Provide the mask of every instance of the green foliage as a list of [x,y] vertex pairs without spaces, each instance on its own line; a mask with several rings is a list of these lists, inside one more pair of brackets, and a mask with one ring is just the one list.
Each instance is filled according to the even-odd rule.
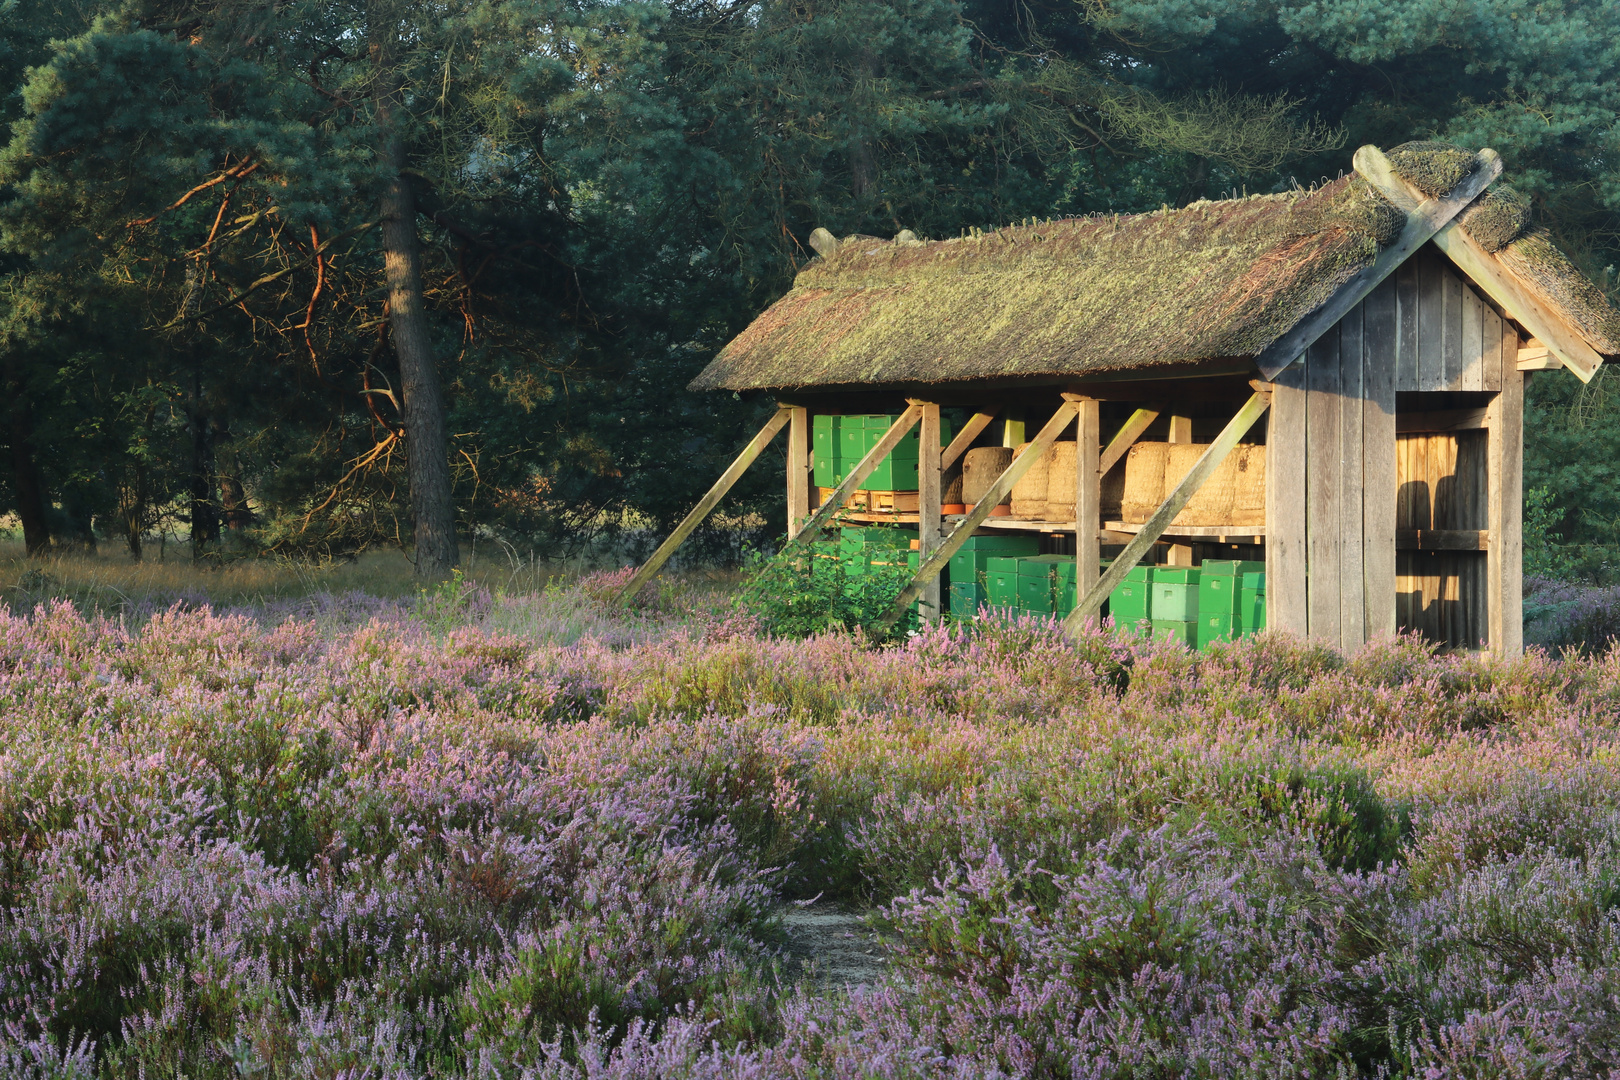
[[900,619],[892,631],[881,631],[876,625],[913,577],[901,558],[898,565],[874,564],[852,573],[848,561],[837,557],[836,544],[792,545],[776,556],[756,554],[747,570],[748,577],[735,602],[739,610],[755,616],[765,631],[780,637],[799,638],[835,630],[861,630],[869,640],[878,641],[905,631],[915,620],[910,617]]
[[[1240,189],[1279,190],[1343,171],[1347,146],[1435,138],[1501,150],[1521,199],[1501,208],[1500,234],[1530,218],[1549,226],[1608,289],[1620,234],[1620,38],[1611,4],[1405,4],[1398,17],[1355,0],[1276,5],[1152,0],[1015,8],[972,0],[769,2],[750,8],[589,0],[249,4],[162,0],[5,0],[0,15],[0,241],[0,372],[10,405],[0,435],[38,475],[58,542],[125,539],[229,517],[212,550],[342,554],[404,537],[410,525],[397,413],[398,370],[381,325],[374,182],[376,58],[364,45],[385,24],[411,43],[396,60],[410,102],[401,131],[411,157],[429,318],[444,381],[460,523],[526,552],[564,553],[629,520],[665,529],[689,508],[769,405],[685,391],[690,376],[791,281],[811,230],[944,236],[1033,216],[1140,211]],[[1532,381],[1527,486],[1547,488],[1571,574],[1605,580],[1619,560],[1620,486],[1606,391],[1557,374]],[[806,568],[787,632],[863,622]],[[770,456],[735,488],[729,509],[784,525]],[[0,504],[20,505],[19,465],[0,471]]]

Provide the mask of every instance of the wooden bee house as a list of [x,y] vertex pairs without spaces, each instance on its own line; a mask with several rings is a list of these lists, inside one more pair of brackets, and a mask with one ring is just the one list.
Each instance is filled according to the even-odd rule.
[[[1210,202],[1154,213],[1032,223],[940,241],[813,235],[818,257],[802,268],[793,288],[731,342],[693,382],[693,388],[771,393],[779,411],[626,590],[639,589],[780,429],[789,430],[787,492],[791,531],[814,536],[836,517],[916,522],[922,551],[917,577],[895,605],[939,611],[938,573],[967,536],[997,528],[1040,534],[1075,557],[1080,597],[1070,625],[1096,617],[1113,587],[1142,559],[1189,565],[1204,557],[1265,559],[1268,625],[1352,649],[1368,639],[1410,630],[1448,647],[1513,653],[1521,649],[1520,537],[1523,392],[1530,372],[1564,369],[1585,381],[1620,350],[1620,314],[1530,220],[1526,202],[1502,183],[1496,154],[1418,142],[1384,154],[1369,145],[1355,155],[1355,173],[1312,190]],[[810,417],[822,412],[896,415],[893,426],[833,492],[811,487]],[[945,448],[921,454],[914,512],[853,500],[877,462],[919,425],[922,447],[938,447],[941,407],[972,413]],[[971,510],[946,515],[940,494],[971,451],[988,445],[1015,448]]]

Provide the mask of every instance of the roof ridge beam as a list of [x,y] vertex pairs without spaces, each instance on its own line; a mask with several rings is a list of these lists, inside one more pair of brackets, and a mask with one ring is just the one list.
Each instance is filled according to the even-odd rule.
[[[1476,154],[1474,168],[1446,196],[1425,199],[1407,211],[1407,222],[1398,238],[1389,246],[1380,250],[1374,261],[1356,274],[1329,298],[1260,353],[1254,362],[1268,381],[1290,365],[1401,264],[1444,227],[1502,173],[1501,157],[1487,147]],[[1355,157],[1358,164],[1368,147],[1361,148]]]
[[[1604,359],[1568,321],[1558,316],[1555,303],[1483,247],[1459,220],[1453,219],[1434,234],[1433,242],[1464,273],[1584,382],[1591,381]],[[1408,212],[1423,199],[1422,193],[1401,175],[1385,155],[1370,144],[1359,149],[1354,158],[1355,171],[1397,207]]]

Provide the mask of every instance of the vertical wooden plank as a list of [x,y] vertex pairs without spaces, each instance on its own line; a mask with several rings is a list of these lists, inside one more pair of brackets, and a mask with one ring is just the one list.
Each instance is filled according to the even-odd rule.
[[[1168,430],[1168,442],[1172,444],[1189,444],[1193,442],[1191,417],[1171,415],[1169,419]],[[1171,544],[1166,554],[1166,563],[1171,566],[1188,567],[1193,566],[1193,547],[1189,544]]]
[[1484,368],[1482,389],[1486,391],[1501,391],[1503,372],[1502,363],[1503,321],[1494,309],[1487,305],[1483,311],[1483,324],[1482,331],[1484,358]]
[[1463,285],[1461,279],[1448,262],[1436,258],[1440,276],[1443,319],[1442,340],[1443,365],[1442,388],[1448,390],[1461,390],[1464,314],[1462,302]]
[[787,456],[786,496],[787,504],[787,534],[789,539],[796,537],[809,516],[811,508],[810,492],[812,477],[812,435],[809,411],[804,407],[790,407]]
[[1363,539],[1363,417],[1365,409],[1363,342],[1364,302],[1351,310],[1339,324],[1340,393],[1339,426],[1339,603],[1339,646],[1348,651],[1357,649],[1366,641],[1365,618]]
[[1362,426],[1362,500],[1364,628],[1367,639],[1393,636],[1397,629],[1396,518],[1398,488],[1397,445],[1395,433],[1397,358],[1399,339],[1397,284],[1386,281],[1364,304],[1363,349],[1364,408]]
[[1338,645],[1340,632],[1339,605],[1340,528],[1339,477],[1341,471],[1339,334],[1337,326],[1313,344],[1309,351],[1307,378],[1307,499],[1306,503],[1308,632],[1314,638]]
[[[940,406],[934,403],[915,403],[921,405],[919,459],[919,563],[926,562],[940,546],[942,535],[941,499],[942,489]],[[934,575],[923,584],[919,598],[919,614],[924,622],[938,622],[943,610],[940,575]]]
[[1076,566],[1077,598],[1085,596],[1100,578],[1101,477],[1099,469],[1101,444],[1100,403],[1094,399],[1076,401],[1077,420],[1076,443]]
[[1297,363],[1281,371],[1273,382],[1273,397],[1267,420],[1266,531],[1265,556],[1267,580],[1267,625],[1271,629],[1304,636],[1308,631],[1306,524],[1306,365]]
[[1419,263],[1417,337],[1417,376],[1415,389],[1421,391],[1435,391],[1444,389],[1443,272],[1426,248],[1413,259]]
[[1483,330],[1485,306],[1471,287],[1464,282],[1461,286],[1462,323],[1461,336],[1462,367],[1460,372],[1458,389],[1465,391],[1483,391],[1484,347]]
[[1502,321],[1503,386],[1487,413],[1487,479],[1490,535],[1486,571],[1487,640],[1492,651],[1500,656],[1512,657],[1522,653],[1522,447],[1524,374],[1516,369],[1519,342],[1515,328]]
[[1418,256],[1409,259],[1398,268],[1394,276],[1397,314],[1396,375],[1395,387],[1399,393],[1419,390],[1418,367],[1418,338],[1420,281]]

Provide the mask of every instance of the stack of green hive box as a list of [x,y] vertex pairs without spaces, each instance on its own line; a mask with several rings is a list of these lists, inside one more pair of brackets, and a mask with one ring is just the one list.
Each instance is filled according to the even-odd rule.
[[1197,568],[1136,566],[1110,596],[1109,610],[1117,628],[1134,630],[1144,619],[1150,623],[1151,635],[1201,649],[1219,641],[1226,641],[1255,633],[1265,627],[1265,578],[1263,561],[1207,561]]
[[1192,648],[1198,645],[1199,584],[1201,573],[1198,568],[1170,567],[1154,567],[1150,583],[1151,605],[1151,630],[1153,639],[1168,639]]
[[990,561],[994,559],[1014,561],[1013,575],[1016,579],[1016,558],[1036,555],[1039,550],[1038,537],[1002,533],[1002,535],[976,535],[968,537],[949,563],[950,613],[957,618],[974,618],[983,604],[1013,606],[1015,599],[994,599],[990,591]]
[[1022,610],[1066,616],[1072,611],[1075,603],[1076,566],[1074,556],[1053,554],[1020,559],[1017,568],[1017,607]]
[[[812,421],[814,483],[821,487],[834,487],[841,484],[850,471],[881,439],[898,417],[891,415],[841,415],[817,414]],[[918,467],[921,425],[912,428],[896,447],[860,485],[861,489],[883,491],[914,491],[919,489]],[[950,421],[941,419],[941,446],[947,444],[953,436]]]
[[1231,640],[1264,628],[1264,563],[1257,561],[1206,561],[1202,566],[1198,594],[1198,644],[1200,648],[1217,641]]
[[1134,630],[1139,624],[1152,619],[1151,594],[1151,583],[1152,567],[1139,565],[1132,568],[1109,597],[1109,612],[1117,628]]

